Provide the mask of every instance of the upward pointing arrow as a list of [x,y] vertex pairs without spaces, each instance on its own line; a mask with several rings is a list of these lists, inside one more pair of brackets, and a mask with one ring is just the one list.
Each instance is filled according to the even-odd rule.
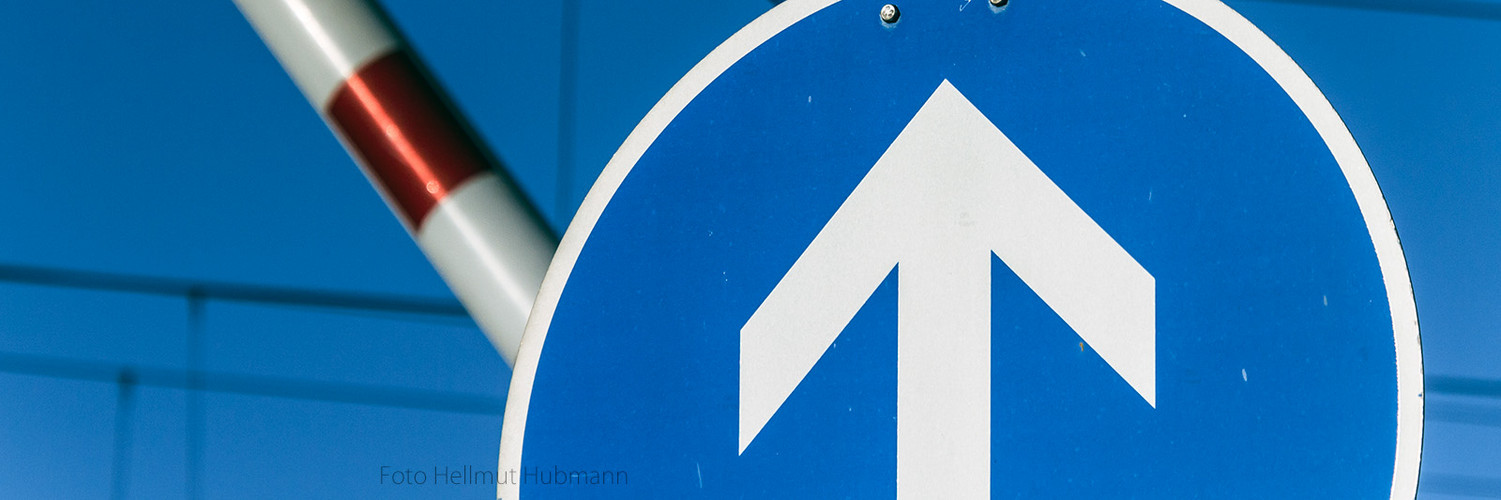
[[739,447],[742,454],[894,266],[898,266],[897,498],[983,498],[989,496],[991,399],[990,256],[993,251],[1149,404],[1155,407],[1155,280],[967,99],[945,79],[793,265],[741,330]]

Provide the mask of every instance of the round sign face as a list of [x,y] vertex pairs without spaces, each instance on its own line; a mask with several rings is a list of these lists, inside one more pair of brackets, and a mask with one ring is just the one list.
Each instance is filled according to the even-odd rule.
[[674,498],[1297,497],[1412,498],[1415,494],[1422,430],[1422,375],[1415,307],[1398,239],[1370,169],[1333,109],[1301,70],[1255,27],[1219,2],[1207,0],[1046,0],[909,2],[792,0],[770,11],[711,53],[651,111],[605,169],[564,238],[529,323],[512,383],[501,447],[500,498],[609,497]]

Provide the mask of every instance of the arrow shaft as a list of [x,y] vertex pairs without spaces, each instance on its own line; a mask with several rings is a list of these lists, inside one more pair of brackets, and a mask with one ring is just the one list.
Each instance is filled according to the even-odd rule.
[[990,482],[991,369],[990,251],[984,249],[934,246],[934,254],[898,264],[897,499],[947,498],[988,498]]

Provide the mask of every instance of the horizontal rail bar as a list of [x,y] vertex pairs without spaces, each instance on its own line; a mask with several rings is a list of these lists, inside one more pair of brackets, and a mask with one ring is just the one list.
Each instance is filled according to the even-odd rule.
[[1501,398],[1501,380],[1466,377],[1444,376],[1427,376],[1425,380],[1426,391],[1433,393],[1469,396],[1477,396],[1495,398]]
[[469,318],[468,314],[458,301],[450,299],[305,289],[219,282],[211,282],[8,264],[0,264],[0,282],[9,282],[82,289],[115,291],[184,297],[195,296],[216,300],[283,305],[293,305],[387,312],[395,312]]
[[364,384],[326,382],[264,376],[132,366],[112,363],[0,352],[0,373],[5,373],[97,382],[128,384],[162,388],[273,397],[280,398],[498,416],[503,414],[504,402],[502,398],[455,392],[416,389]]

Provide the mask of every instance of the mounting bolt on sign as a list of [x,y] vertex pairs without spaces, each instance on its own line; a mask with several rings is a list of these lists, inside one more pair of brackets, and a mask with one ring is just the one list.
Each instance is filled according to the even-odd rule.
[[[1399,242],[1374,177],[1339,117],[1305,74],[1262,33],[1226,6],[1214,0],[990,2],[1007,15],[932,1],[896,6],[868,1],[790,0],[739,31],[684,77],[643,120],[607,166],[570,227],[538,298],[513,377],[501,447],[501,470],[627,471],[628,483],[500,484],[502,498],[640,497],[903,498],[1119,497],[1414,498],[1422,430],[1422,371],[1415,307]],[[1014,51],[974,50],[999,43]]]

